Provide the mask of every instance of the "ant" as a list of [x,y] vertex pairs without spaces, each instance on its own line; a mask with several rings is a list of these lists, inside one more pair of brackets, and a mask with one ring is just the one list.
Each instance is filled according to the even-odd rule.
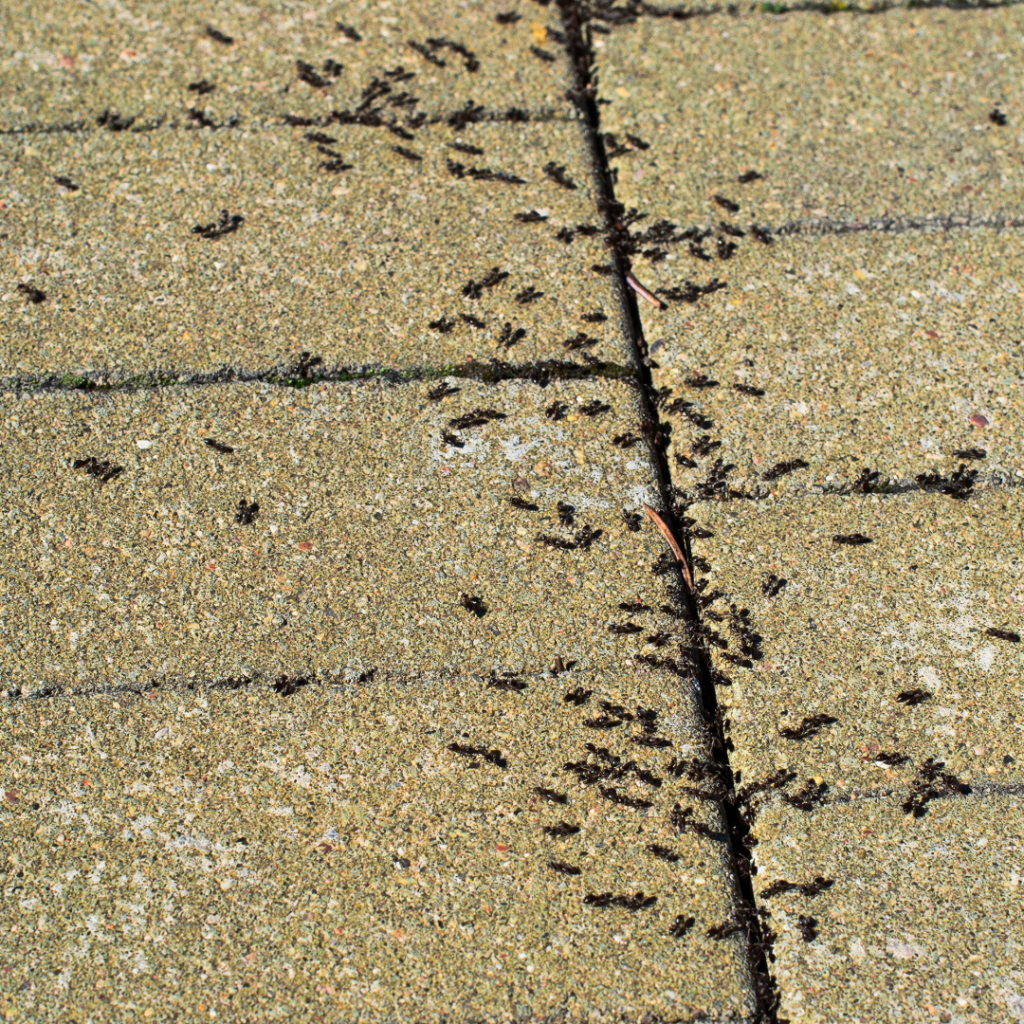
[[581,874],[581,869],[563,862],[553,860],[548,862],[548,866],[558,873],[573,876],[577,876]]
[[258,516],[260,509],[260,505],[256,502],[248,503],[244,498],[239,500],[236,513],[236,522],[241,525],[252,525]]
[[576,351],[584,348],[588,348],[592,347],[598,343],[599,339],[591,337],[584,332],[578,332],[575,336],[564,341],[562,346],[571,351]]
[[899,693],[896,698],[897,702],[909,707],[917,706],[932,697],[932,693],[920,688],[913,688]]
[[508,272],[501,271],[499,267],[493,267],[482,280],[478,282],[471,280],[463,287],[462,292],[463,296],[475,300],[481,298],[483,289],[490,289],[502,283],[510,276]]
[[502,755],[500,750],[489,750],[485,747],[452,742],[446,749],[459,754],[472,757],[481,756],[488,762],[502,768],[507,768],[507,760]]
[[828,786],[823,782],[819,783],[812,779],[808,779],[803,787],[794,794],[783,794],[782,798],[785,802],[798,809],[808,812],[824,799]]
[[216,239],[237,231],[244,222],[244,216],[237,214],[229,215],[227,210],[222,210],[218,221],[205,225],[197,225],[192,228],[192,233],[211,240]]
[[612,445],[624,449],[630,448],[637,444],[642,438],[629,432],[614,436],[611,442]]
[[555,837],[564,837],[577,834],[581,831],[581,827],[563,821],[559,824],[554,826],[545,826],[543,830],[545,834]]
[[668,848],[658,844],[651,844],[646,847],[647,851],[651,853],[656,857],[671,863],[675,863],[680,859],[678,854]]
[[508,500],[510,505],[518,509],[534,512],[539,511],[539,506],[517,495],[513,495]]
[[285,697],[293,695],[302,687],[309,685],[310,679],[304,676],[292,677],[282,674],[279,678],[273,685],[274,691],[280,695]]
[[505,322],[497,340],[497,344],[501,347],[508,349],[515,345],[525,337],[527,332],[524,328],[519,328],[513,329],[512,322]]
[[821,876],[817,876],[812,882],[802,885],[778,879],[760,893],[761,898],[767,899],[779,894],[792,891],[797,891],[803,896],[812,897],[832,887],[834,883],[834,879],[827,879]]
[[86,474],[93,477],[99,481],[101,485],[117,478],[123,471],[123,466],[112,466],[108,460],[100,460],[91,456],[84,459],[75,459],[71,465],[74,470],[85,470]]
[[45,301],[47,297],[46,293],[35,287],[21,282],[17,287],[17,291],[21,294],[25,295],[27,301],[32,304],[38,305]]
[[459,600],[459,605],[478,618],[482,618],[487,613],[488,608],[485,602],[479,597],[461,593]]
[[451,386],[448,382],[443,381],[427,391],[428,400],[436,402],[458,392],[462,389]]
[[912,814],[916,818],[924,817],[927,803],[936,798],[951,794],[968,795],[971,791],[970,787],[959,780],[953,775],[941,770],[945,767],[945,763],[928,758],[920,766],[917,778],[912,782],[910,794],[902,806],[905,813]]
[[584,897],[583,904],[605,908],[610,907],[619,907],[633,911],[645,909],[655,905],[658,897],[652,896],[648,897],[641,891],[631,896],[622,895],[616,896],[609,892],[598,894],[588,894]]
[[800,469],[809,468],[809,463],[800,458],[777,463],[776,465],[762,474],[762,478],[766,481],[771,481]]
[[563,698],[563,703],[570,703],[578,707],[588,702],[594,691],[583,689],[577,686],[577,688],[565,694]]
[[449,420],[449,426],[455,429],[467,429],[471,427],[483,425],[490,421],[507,419],[506,415],[495,410],[480,408]]
[[490,679],[487,685],[489,688],[493,688],[505,691],[522,692],[527,689],[527,684],[519,679],[517,673],[504,673],[499,675],[492,671]]
[[543,169],[546,176],[551,180],[563,187],[569,190],[575,190],[579,187],[566,173],[566,167],[563,165],[558,165],[552,161],[547,163]]
[[1020,643],[1021,639],[1020,635],[1012,631],[990,627],[985,630],[985,635],[998,639],[1014,643]]
[[328,88],[331,83],[324,78],[309,64],[300,60],[296,60],[296,70],[298,78],[313,88],[322,89]]
[[781,737],[792,740],[800,740],[814,736],[826,725],[835,724],[838,720],[832,716],[825,714],[818,714],[811,716],[805,717],[799,726],[795,728],[782,728],[778,730]]
[[564,805],[568,803],[568,798],[566,794],[559,793],[551,789],[543,787],[534,787],[534,793],[542,797],[549,802]]

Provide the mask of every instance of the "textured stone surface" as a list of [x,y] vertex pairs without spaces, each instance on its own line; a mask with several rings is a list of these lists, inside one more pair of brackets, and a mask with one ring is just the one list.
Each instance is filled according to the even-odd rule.
[[[322,358],[321,370],[365,366],[403,367],[500,358],[518,363],[547,358],[629,361],[616,286],[590,267],[608,261],[601,237],[577,238],[570,247],[553,237],[562,226],[595,221],[589,153],[576,123],[424,128],[416,140],[403,143],[385,130],[338,125],[325,130],[349,169],[333,174],[321,166],[333,159],[304,137],[312,129],[286,126],[261,132],[166,129],[144,134],[10,136],[0,141],[10,157],[0,309],[0,374],[19,377],[86,372],[101,380],[150,373],[178,376],[236,366],[250,372],[292,366],[300,349]],[[236,231],[210,240],[193,233],[194,226],[219,223],[220,211],[245,218]],[[497,268],[508,277],[468,298],[463,291]],[[471,168],[512,174],[523,182],[472,180]],[[557,160],[576,188],[553,182],[543,168]],[[541,209],[549,221],[521,224],[514,215]],[[17,285],[39,287],[46,301],[31,302]],[[69,193],[53,181],[54,175],[68,175],[80,189]],[[398,143],[423,158],[417,163],[393,151]],[[585,347],[569,350],[564,343],[583,332]],[[484,155],[461,154],[452,144],[473,145]],[[446,165],[453,160],[465,169],[464,178],[453,176]],[[603,322],[585,322],[583,314],[603,314]]]
[[[606,381],[539,386],[516,381],[490,386],[463,380],[449,383],[458,392],[434,403],[426,395],[438,382],[394,386],[379,382],[313,385],[301,390],[261,384],[159,389],[102,396],[62,393],[11,394],[2,400],[7,465],[17,470],[5,480],[4,611],[3,673],[8,686],[100,685],[172,680],[371,670],[403,674],[445,671],[542,670],[559,654],[590,670],[628,660],[644,643],[643,635],[612,634],[609,624],[636,620],[645,630],[672,625],[658,608],[668,596],[664,579],[648,571],[664,544],[644,516],[638,532],[628,530],[621,511],[640,513],[657,492],[652,467],[641,445],[623,452],[611,439],[636,427],[636,393],[625,384]],[[571,544],[585,526],[602,533],[590,546],[562,551],[537,539],[541,534]],[[92,458],[123,470],[107,483],[72,462]],[[465,429],[449,421],[482,408],[502,417]],[[251,525],[237,522],[239,501],[260,505]],[[640,595],[649,608],[634,617],[617,606]],[[462,593],[483,601],[482,616],[459,606]],[[559,502],[575,507],[574,525],[560,525]],[[209,439],[235,448],[224,455],[205,445]],[[536,511],[514,508],[512,497],[536,506]],[[449,429],[462,449],[441,440]],[[564,418],[545,415],[557,402]]]
[[[722,218],[777,227],[794,222],[959,215],[997,218],[1020,215],[1023,80],[1024,48],[1014,6],[981,11],[893,10],[869,18],[859,14],[796,12],[780,18],[762,13],[718,14],[684,21],[645,18],[598,41],[604,131],[636,134],[652,147],[647,151],[635,149],[612,161],[618,169],[617,198],[624,204],[689,224],[711,224]],[[719,193],[742,206],[730,215],[711,201]],[[736,178],[751,169],[765,177],[743,186]],[[997,107],[1007,115],[1007,125],[993,125],[988,116]]]
[[[1020,643],[986,634],[989,628],[1023,634],[1021,532],[1024,508],[1019,492],[1001,490],[957,500],[938,495],[860,496],[696,506],[691,513],[715,536],[693,541],[695,553],[709,560],[708,589],[724,591],[712,608],[725,617],[721,624],[710,623],[730,645],[727,651],[712,647],[714,660],[734,684],[719,691],[732,723],[733,763],[748,783],[785,766],[796,773],[794,788],[817,776],[838,792],[906,787],[925,758],[940,760],[967,783],[1020,783],[1024,756],[1024,654]],[[748,659],[749,668],[729,663],[725,655],[744,658],[729,610],[730,604],[749,609],[751,629],[763,638],[761,659]],[[784,738],[778,729],[796,729],[816,714],[836,718],[801,739]],[[774,598],[761,589],[770,573],[787,582]],[[898,694],[920,689],[931,695],[915,705],[897,701]],[[856,547],[834,543],[833,536],[855,534],[872,539]],[[902,756],[906,763],[887,766],[878,760],[884,753]]]
[[[308,688],[290,696],[249,689],[16,702],[3,709],[3,729],[18,757],[4,767],[0,821],[5,899],[0,954],[5,963],[0,1004],[14,1020],[65,1019],[70,1007],[83,1022],[161,1016],[318,1020],[363,1014],[386,1020],[637,1019],[748,1019],[751,1009],[738,937],[715,942],[703,933],[730,915],[732,884],[722,842],[678,832],[669,820],[679,784],[663,772],[669,753],[687,753],[694,742],[691,699],[627,674],[574,672],[560,679],[533,679],[525,692],[503,692],[458,676],[427,683]],[[594,739],[652,771],[658,787],[630,777],[615,783],[617,795],[652,805],[627,808],[578,783],[563,762],[591,758],[583,744]],[[585,728],[600,699],[658,710],[659,734],[676,744],[672,752],[629,745],[638,721],[609,734]],[[655,904],[639,910],[585,904],[586,895],[642,893]],[[451,742],[501,751],[501,764],[449,751]],[[594,691],[588,705],[567,704],[562,694],[578,685]],[[668,931],[679,915],[697,920],[689,935],[674,938]],[[580,828],[562,839],[542,832],[564,821]],[[672,851],[673,863],[650,854],[650,844]],[[713,812],[697,811],[708,827],[722,828]],[[535,793],[537,786],[561,795],[562,805]],[[551,861],[579,870],[574,876],[553,870]]]
[[[5,5],[0,15],[0,90],[4,96],[0,126],[14,130],[54,124],[92,124],[105,110],[137,119],[134,128],[162,117],[183,120],[191,107],[220,122],[234,116],[248,125],[278,121],[283,112],[318,117],[335,110],[356,110],[366,98],[364,90],[387,71],[402,67],[416,76],[395,86],[417,100],[398,105],[381,98],[373,103],[401,124],[418,113],[442,118],[469,102],[496,111],[515,107],[550,116],[572,116],[565,92],[568,69],[564,49],[547,29],[559,30],[557,13],[513,0],[506,2],[368,4],[364,3],[267,4],[147,2],[126,7],[108,2],[85,4],[66,0],[41,6],[23,2]],[[499,12],[521,13],[520,21],[503,26],[494,19]],[[321,82],[300,78],[298,61],[306,63]],[[208,25],[233,40],[229,45],[207,35]],[[198,92],[187,87],[203,81],[215,86],[211,92]],[[362,38],[354,41],[336,27],[340,21]],[[533,45],[555,59],[547,61],[530,51]],[[409,45],[412,41],[427,49],[433,61]],[[445,43],[454,43],[468,51],[462,55]]]
[[[732,466],[731,486],[753,493],[799,494],[813,487],[834,490],[851,487],[865,468],[877,473],[880,486],[907,487],[923,472],[951,473],[961,462],[978,471],[978,482],[1015,483],[1022,473],[1022,338],[1020,238],[1015,232],[957,231],[783,239],[770,250],[746,248],[729,264],[729,289],[694,306],[676,303],[666,311],[645,313],[645,335],[657,363],[657,382],[674,390],[664,409],[674,426],[673,453],[701,463],[697,470],[675,461],[672,474],[680,485],[691,488],[706,475],[706,463],[693,457],[694,439],[707,432],[722,443],[713,454]],[[670,261],[644,279],[650,285],[672,282]],[[765,480],[777,465],[800,459],[807,467]],[[715,388],[686,383],[701,375],[718,382]],[[979,449],[988,457],[972,460],[955,453]],[[702,417],[713,421],[705,431],[691,421]],[[736,391],[737,386],[761,390],[763,396]],[[673,411],[671,401],[682,400],[689,408]]]
[[[1024,1012],[1024,920],[1021,913],[1021,880],[1024,875],[1021,796],[1017,794],[933,802],[922,819],[904,814],[896,800],[864,800],[818,808],[811,816],[780,804],[763,809],[756,825],[758,874],[754,884],[771,912],[770,926],[777,932],[775,972],[783,996],[779,1015],[797,1024],[816,1022],[958,1021],[963,1022],[1018,1021]],[[818,877],[834,880],[832,887],[811,898],[793,890],[764,899],[765,890],[779,879],[804,886]],[[801,933],[800,916],[814,918],[818,937],[807,943]]]

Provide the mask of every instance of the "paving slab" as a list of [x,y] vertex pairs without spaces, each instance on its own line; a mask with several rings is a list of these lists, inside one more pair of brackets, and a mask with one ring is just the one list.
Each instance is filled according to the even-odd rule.
[[[661,312],[641,300],[640,312],[658,386],[678,388],[691,371],[714,359],[716,374],[730,371],[724,382],[763,387],[784,372],[790,384],[819,372],[833,411],[826,424],[819,402],[795,398],[780,417],[769,399],[762,412],[775,423],[753,427],[758,403],[741,404],[753,436],[782,440],[786,427],[821,426],[817,455],[807,454],[816,483],[842,483],[846,468],[823,454],[824,435],[832,434],[837,457],[848,442],[854,459],[873,437],[895,439],[930,388],[946,392],[945,408],[1004,396],[999,363],[956,361],[951,352],[975,352],[974,333],[996,347],[1015,332],[1016,304],[1001,293],[1016,288],[1016,233],[1023,222],[1019,196],[1021,128],[1013,117],[998,125],[988,115],[1020,106],[1021,84],[1014,48],[1022,45],[1011,8],[985,11],[895,9],[871,14],[724,12],[686,20],[641,18],[597,41],[602,123],[619,201],[646,216],[632,225],[635,277],[669,303]],[[903,348],[914,368],[868,362],[877,353]],[[871,468],[898,476],[909,473],[907,461],[884,449],[889,466]],[[984,226],[1007,229],[1007,236],[965,234]],[[970,393],[943,381],[947,369]],[[802,405],[814,407],[818,418],[805,421]],[[672,232],[657,230],[659,219],[677,226]],[[1018,467],[992,464],[1002,476]],[[760,441],[742,456],[762,454]]]
[[[602,130],[616,134],[625,152],[611,161],[618,174],[616,197],[624,204],[687,224],[710,224],[720,219],[779,228],[792,222],[940,217],[1000,218],[1021,216],[1021,167],[1024,46],[1014,7],[981,10],[895,9],[875,14],[796,12],[783,16],[736,10],[685,20],[642,18],[595,42],[600,77]],[[718,193],[741,206],[734,214],[713,202]],[[749,170],[765,176],[744,185],[737,178]],[[639,149],[624,137],[633,133],[651,148]],[[1007,116],[1003,126],[989,119],[995,109]]]
[[[9,747],[19,755],[4,767],[0,836],[5,853],[0,1004],[9,1020],[125,1020],[164,1014],[190,1018],[427,1021],[749,1019],[753,1012],[741,938],[707,939],[705,932],[731,915],[733,882],[722,842],[679,831],[671,822],[680,784],[663,770],[668,756],[698,744],[690,698],[634,674],[572,672],[568,679],[535,680],[524,692],[504,692],[452,675],[427,683],[310,687],[286,697],[253,688],[16,702],[2,710]],[[612,802],[597,785],[582,786],[563,765],[568,760],[604,764],[583,745],[599,736],[584,726],[601,698],[657,711],[659,734],[676,745],[670,752],[630,744],[622,729],[602,740],[659,784],[628,779],[610,792],[641,807]],[[562,695],[578,686],[594,692],[587,704],[566,703]],[[603,894],[637,900],[637,910],[593,900]],[[696,812],[711,832],[722,829],[715,815],[703,807]],[[481,748],[488,757],[452,752],[451,745]],[[678,918],[693,921],[678,937],[671,932]],[[567,823],[572,835],[547,834]]]
[[[897,801],[860,800],[820,807],[810,815],[778,803],[761,809],[755,829],[756,886],[761,903],[771,911],[770,927],[776,932],[774,972],[783,998],[779,1014],[795,1024],[886,1021],[959,1022],[1018,1021],[1024,1014],[1024,922],[1021,912],[1021,880],[1024,875],[1024,817],[1019,793],[1015,796],[947,799],[930,804],[923,818],[905,814]],[[820,877],[834,883],[814,897],[794,890]],[[778,881],[793,883],[794,889],[779,891]]]
[[[570,246],[554,237],[562,227],[595,220],[590,157],[578,124],[479,125],[457,133],[446,127],[427,128],[399,154],[395,136],[351,126],[331,127],[327,146],[308,140],[305,126],[262,131],[161,131],[147,134],[55,135],[0,140],[9,153],[0,317],[0,373],[8,377],[88,373],[93,380],[115,380],[146,373],[177,378],[232,367],[252,372],[293,365],[301,349],[323,360],[316,373],[344,367],[411,367],[503,359],[517,363],[548,359],[630,362],[617,283],[591,267],[609,262],[601,237],[580,237]],[[552,179],[544,168],[557,160],[571,188]],[[79,188],[71,193],[53,181],[55,175],[68,175]],[[484,171],[510,175],[515,181],[473,179]],[[481,155],[460,153],[453,144],[474,147]],[[330,172],[336,159],[349,169]]]
[[[963,463],[977,473],[976,485],[1015,483],[1022,477],[1022,332],[1020,233],[985,230],[792,238],[781,246],[736,254],[729,268],[729,290],[693,305],[674,304],[666,311],[645,313],[645,332],[659,386],[673,388],[661,411],[673,425],[673,476],[680,485],[691,489],[706,475],[706,460],[694,455],[696,440],[708,432],[719,444],[713,453],[735,468],[728,474],[733,487],[751,493],[793,494],[850,488],[868,467],[880,488],[912,488],[918,475],[934,471],[947,476]],[[672,284],[673,264],[668,260],[644,278],[648,286]],[[805,466],[779,473],[798,459]]]
[[[713,660],[733,684],[718,691],[731,719],[732,763],[745,783],[765,778],[782,767],[794,772],[793,791],[815,777],[837,793],[908,788],[925,758],[941,761],[966,784],[1020,784],[1024,755],[1024,654],[1021,647],[1024,570],[1019,549],[1024,507],[1019,491],[998,490],[958,499],[932,494],[876,495],[699,505],[690,512],[713,537],[692,539],[694,553],[708,561],[707,590],[723,592],[709,609],[723,617],[720,624],[706,620],[730,648],[711,647]],[[762,637],[745,654],[729,606],[749,610],[747,630]],[[858,535],[871,543],[850,543]]]
[[[639,433],[636,391],[616,381],[482,384],[453,380],[404,385],[365,380],[288,389],[263,383],[86,394],[75,392],[11,393],[2,398],[6,442],[3,673],[9,688],[146,684],[151,682],[365,672],[543,671],[557,655],[586,669],[629,662],[649,630],[672,629],[674,621],[658,607],[671,597],[666,576],[651,575],[665,545],[644,515],[643,503],[656,501],[657,484],[642,442],[625,451],[611,443],[616,436]],[[645,606],[634,615],[617,605],[640,599]],[[432,402],[428,390],[450,387],[449,397]],[[633,533],[622,512],[638,518]]]
[[[469,102],[495,112],[513,108],[559,117],[572,117],[572,106],[565,94],[570,75],[557,12],[522,2],[312,4],[308,5],[203,2],[184,5],[156,1],[125,6],[107,1],[85,5],[64,0],[42,8],[22,2],[6,5],[0,17],[0,90],[3,96],[0,127],[17,131],[76,124],[89,129],[105,111],[136,119],[133,128],[161,118],[185,120],[193,108],[220,122],[235,117],[249,125],[273,122],[284,112],[309,116],[359,108],[374,80],[387,82],[384,72],[401,68],[413,77],[394,82],[390,97],[379,96],[369,104],[401,124],[418,115],[446,117]],[[499,12],[519,16],[509,24],[495,21]]]

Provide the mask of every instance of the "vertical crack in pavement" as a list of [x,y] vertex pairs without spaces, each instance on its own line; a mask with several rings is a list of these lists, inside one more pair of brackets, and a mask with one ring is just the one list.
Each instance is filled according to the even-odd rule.
[[[685,597],[692,658],[711,756],[719,768],[728,790],[718,805],[728,830],[729,853],[736,886],[734,918],[747,936],[747,959],[753,982],[756,1010],[753,1020],[759,1024],[785,1024],[777,1017],[782,998],[770,967],[773,934],[767,923],[767,910],[758,907],[751,879],[750,824],[740,809],[733,772],[729,760],[724,718],[717,699],[710,656],[698,630],[701,624],[699,605],[694,594],[685,586],[681,571],[676,570],[675,589]],[[621,232],[624,207],[616,200],[613,179],[601,134],[592,42],[584,4],[577,0],[557,0],[575,80],[570,96],[582,114],[593,163],[601,212],[607,232]],[[621,298],[627,309],[636,366],[636,380],[648,449],[656,467],[664,520],[680,542],[692,577],[693,569],[689,539],[677,515],[670,467],[666,458],[667,432],[660,420],[637,298],[625,279],[631,268],[627,257],[614,246],[610,247]]]

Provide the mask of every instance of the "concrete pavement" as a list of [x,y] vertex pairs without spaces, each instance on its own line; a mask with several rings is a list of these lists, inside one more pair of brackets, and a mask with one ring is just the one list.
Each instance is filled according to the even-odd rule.
[[[781,12],[780,6],[695,12],[637,4],[510,2],[449,5],[79,5],[4,8],[0,126],[0,412],[4,437],[0,625],[4,774],[0,781],[0,1013],[7,1020],[776,1021],[991,1021],[1022,1017],[1020,546],[1020,44],[1015,8]],[[681,568],[645,504],[685,555]]]

